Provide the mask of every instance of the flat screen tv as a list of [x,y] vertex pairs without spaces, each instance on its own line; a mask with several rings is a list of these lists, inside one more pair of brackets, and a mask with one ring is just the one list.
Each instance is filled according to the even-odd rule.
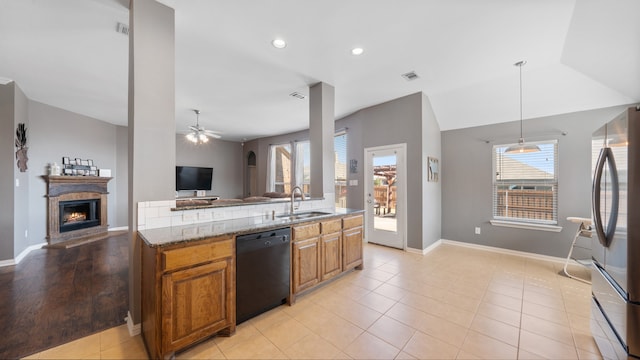
[[212,176],[213,168],[184,166],[176,166],[176,190],[212,190]]

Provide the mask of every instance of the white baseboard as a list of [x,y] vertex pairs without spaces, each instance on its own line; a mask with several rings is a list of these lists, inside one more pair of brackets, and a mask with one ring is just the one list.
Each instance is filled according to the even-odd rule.
[[129,333],[131,337],[138,335],[141,333],[141,324],[134,324],[130,313],[128,310],[127,315],[125,319]]
[[443,244],[465,247],[481,250],[523,257],[560,263],[563,263],[567,260],[564,258],[551,256],[532,253],[514,250],[506,249],[495,247],[483,245],[469,243],[451,240],[442,239],[439,241]]
[[41,248],[47,244],[46,242],[38,244],[32,245],[23,250],[20,254],[13,259],[5,260],[0,261],[0,267],[8,266],[12,266],[16,265],[26,257],[31,251],[36,250]]
[[121,227],[117,227],[109,228],[108,231],[115,231],[128,230],[128,226],[123,226]]
[[441,245],[442,241],[443,240],[438,240],[426,248],[421,250],[422,249],[409,248],[408,246],[406,249],[407,252],[421,255],[425,255],[430,252],[432,251],[440,245]]
[[0,267],[3,267],[16,265],[16,263],[14,259],[11,259],[7,260],[1,260],[0,263]]

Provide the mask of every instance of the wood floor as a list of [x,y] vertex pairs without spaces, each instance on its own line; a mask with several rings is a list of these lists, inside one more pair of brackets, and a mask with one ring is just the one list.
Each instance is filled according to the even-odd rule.
[[107,239],[67,249],[40,249],[32,252],[16,266],[0,268],[0,359],[23,357],[124,323],[124,319],[128,308],[128,234],[122,232]]

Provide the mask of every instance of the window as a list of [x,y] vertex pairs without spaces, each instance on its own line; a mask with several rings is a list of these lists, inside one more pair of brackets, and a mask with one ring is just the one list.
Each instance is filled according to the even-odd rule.
[[[275,145],[270,145],[268,160],[267,175],[267,192],[271,192],[290,193],[294,184],[301,187],[306,195],[310,194],[310,180],[311,176],[310,171],[311,166],[310,161],[310,142],[307,140]],[[346,154],[347,148],[347,135],[346,131],[341,131],[334,136],[335,168],[335,203],[338,208],[346,208],[347,178]]]
[[506,154],[505,150],[513,144],[499,145],[493,146],[493,218],[497,220],[543,224],[550,225],[557,224],[558,174],[558,147],[557,140],[530,143],[537,145],[542,151],[529,153]]
[[294,171],[295,177],[295,181],[296,185],[300,186],[305,194],[310,194],[310,143],[307,139],[307,141],[302,141],[296,142],[295,146],[295,167]]
[[346,208],[347,206],[346,202],[347,188],[347,135],[346,131],[338,132],[334,137],[335,167],[335,208]]
[[281,144],[279,145],[270,145],[267,180],[267,191],[272,192],[289,193],[291,190],[291,163],[292,159],[291,148],[291,144]]

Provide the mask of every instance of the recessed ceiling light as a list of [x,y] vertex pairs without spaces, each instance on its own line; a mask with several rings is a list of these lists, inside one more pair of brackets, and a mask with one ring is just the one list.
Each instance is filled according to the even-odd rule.
[[284,48],[287,46],[286,42],[282,39],[277,38],[272,41],[272,45],[277,48],[280,49]]
[[363,48],[357,47],[351,50],[352,55],[357,55],[355,56],[363,54],[364,50]]

